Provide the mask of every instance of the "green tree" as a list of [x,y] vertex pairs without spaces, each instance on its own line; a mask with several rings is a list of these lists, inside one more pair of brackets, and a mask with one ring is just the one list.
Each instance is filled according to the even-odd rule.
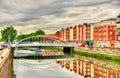
[[17,37],[17,39],[18,41],[29,37],[40,35],[45,35],[45,32],[39,29],[39,30],[36,31],[29,34],[22,34]]
[[17,31],[11,26],[8,27],[1,31],[2,40],[8,42],[9,41],[13,42],[17,35]]
[[38,29],[35,33],[35,35],[44,35],[45,33],[45,32],[39,29],[39,31]]

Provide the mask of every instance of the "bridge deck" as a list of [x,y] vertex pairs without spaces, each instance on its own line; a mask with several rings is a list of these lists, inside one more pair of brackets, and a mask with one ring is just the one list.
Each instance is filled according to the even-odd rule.
[[52,44],[48,43],[50,44],[43,43],[41,44],[13,44],[12,47],[30,47],[37,46],[35,47],[39,46],[37,47],[42,46],[48,46],[49,48],[49,46],[62,47],[75,47],[71,44]]

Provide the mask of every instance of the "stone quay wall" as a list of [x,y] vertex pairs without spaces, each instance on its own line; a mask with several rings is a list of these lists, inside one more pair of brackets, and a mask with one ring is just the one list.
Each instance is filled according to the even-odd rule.
[[0,78],[12,78],[12,57],[11,53],[12,55],[10,47],[3,49],[0,53]]

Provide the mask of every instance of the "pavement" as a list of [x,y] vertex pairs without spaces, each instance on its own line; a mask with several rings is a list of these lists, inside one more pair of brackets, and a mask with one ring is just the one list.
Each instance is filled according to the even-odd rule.
[[61,66],[54,61],[56,60],[25,60],[19,59],[21,60],[15,59],[14,62],[14,69],[16,76],[16,78],[85,78],[81,76],[76,73],[75,73],[72,71],[70,71],[65,68],[61,68]]

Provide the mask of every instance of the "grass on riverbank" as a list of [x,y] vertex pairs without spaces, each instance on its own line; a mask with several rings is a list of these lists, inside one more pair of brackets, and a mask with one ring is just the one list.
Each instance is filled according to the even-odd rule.
[[30,54],[27,56],[42,56],[42,54]]
[[51,50],[55,50],[61,52],[63,52],[63,49],[62,48],[54,47],[47,47],[44,49]]
[[80,51],[74,51],[75,54],[82,56],[94,58],[100,60],[111,62],[117,64],[119,64],[120,66],[120,56],[109,55],[105,54],[95,53],[86,52]]
[[[61,52],[63,52],[63,48],[59,47],[45,47],[40,49],[52,50],[55,50]],[[26,48],[23,47],[19,48],[16,49],[20,50],[33,50],[30,48]]]

